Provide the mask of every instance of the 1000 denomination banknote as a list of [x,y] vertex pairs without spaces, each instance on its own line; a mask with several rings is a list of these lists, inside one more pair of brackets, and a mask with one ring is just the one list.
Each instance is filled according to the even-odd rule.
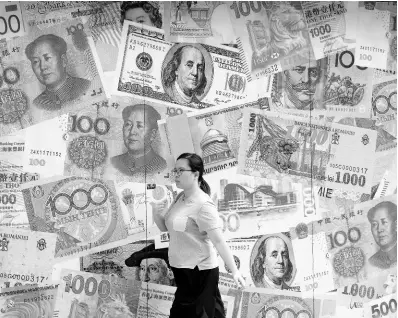
[[56,181],[46,180],[24,185],[23,194],[31,230],[58,234],[55,253],[56,261],[60,261],[71,258],[105,250],[133,240],[133,237],[129,238],[129,230],[126,221],[128,217],[127,212],[123,206],[113,181],[74,177],[58,177]]
[[115,317],[119,316],[128,317],[137,317],[133,314],[135,311],[134,304],[138,296],[140,283],[133,280],[121,278],[116,275],[103,275],[67,269],[62,269],[61,274],[62,278],[58,287],[56,303],[54,309],[54,313],[58,317],[62,318],[83,316],[88,317]]
[[165,19],[164,28],[167,40],[174,42],[196,42],[220,45],[220,44],[229,45],[236,45],[236,39],[232,24],[228,12],[228,2],[217,1],[215,2],[165,2]]
[[19,229],[7,227],[0,227],[0,281],[26,284],[24,283],[39,284],[40,286],[51,283],[52,264],[53,266],[57,238],[56,234],[39,232],[33,232],[28,229]]
[[239,317],[243,318],[276,317],[289,317],[290,315],[293,317],[308,317],[329,318],[335,316],[336,308],[336,300],[334,296],[330,295],[320,295],[313,297],[304,298],[295,292],[282,290],[281,291],[259,288],[248,288],[243,291],[242,300],[240,310]]
[[163,30],[158,29],[131,22],[125,20],[122,32],[122,45],[118,55],[117,77],[114,94],[128,96],[141,96],[171,106],[176,104],[188,106],[195,109],[240,102],[255,101],[270,87],[269,76],[257,85],[248,85],[237,49],[226,47],[217,47],[204,44],[192,43],[181,43],[175,44],[165,41]]
[[344,51],[326,57],[322,59],[305,63],[279,73],[274,76],[273,87],[271,95],[271,110],[301,116],[302,114],[309,115],[314,115],[321,114],[368,118],[370,117],[372,92],[372,80],[373,70],[369,68],[365,68],[354,65],[354,55],[352,51]]
[[181,153],[187,152],[195,152],[203,158],[204,166],[204,173],[208,174],[236,166],[242,125],[242,110],[246,108],[261,108],[260,104],[256,102],[242,104],[235,106],[219,106],[176,117],[170,117],[159,122],[159,130],[161,138],[168,152],[167,163],[170,170],[175,166],[175,161]]
[[256,2],[234,1],[229,6],[229,11],[237,39],[238,45],[243,63],[243,68],[249,81],[254,81],[272,73],[277,73],[295,66],[304,63],[314,56],[305,19],[302,8],[301,2]]
[[338,1],[306,1],[302,3],[303,10],[306,20],[315,57],[318,60],[327,56],[343,50],[350,50],[355,48],[358,7],[358,2]]
[[[285,177],[289,177],[293,180],[310,179],[317,183],[324,183],[331,187],[339,187],[343,189],[356,190],[365,193],[370,190],[373,176],[373,167],[375,156],[376,139],[377,133],[372,130],[321,121],[314,121],[297,117],[254,109],[243,109],[243,120],[238,161],[238,173],[272,179],[281,180]],[[362,160],[358,165],[357,157],[360,153]]]
[[0,66],[3,77],[0,83],[0,135],[5,135],[68,112],[76,108],[81,102],[90,100],[91,102],[104,98],[105,95],[93,50],[93,42],[91,38],[86,32],[81,20],[77,19],[50,27],[44,31],[38,30],[22,37],[0,44],[3,54]]

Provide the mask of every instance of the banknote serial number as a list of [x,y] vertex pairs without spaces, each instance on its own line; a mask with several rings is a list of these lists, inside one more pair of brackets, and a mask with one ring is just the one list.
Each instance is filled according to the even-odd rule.
[[31,149],[30,155],[37,155],[52,156],[56,156],[61,157],[61,153],[60,152],[56,152],[47,150],[41,150]]
[[323,271],[325,272],[319,272],[306,277],[304,277],[304,281],[306,281],[320,277],[324,276],[329,275],[329,272],[327,271]]
[[49,296],[43,295],[39,296],[41,297],[36,297],[25,299],[24,300],[25,303],[33,302],[37,302],[46,300],[50,300],[54,299],[54,296],[52,295],[47,295]]
[[345,170],[354,172],[366,174],[368,169],[369,168],[362,168],[353,166],[345,165],[340,164],[330,163],[330,167],[335,168],[337,168],[341,170]]
[[233,250],[250,250],[250,246],[248,245],[239,245],[237,246],[230,246],[230,249]]
[[219,91],[221,90],[216,90],[216,94],[222,96],[229,98],[239,99],[243,99],[246,97],[244,96],[240,96],[229,92]]

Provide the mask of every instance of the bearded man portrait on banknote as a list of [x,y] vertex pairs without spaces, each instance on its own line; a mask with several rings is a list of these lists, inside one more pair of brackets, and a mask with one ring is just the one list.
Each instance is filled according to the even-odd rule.
[[123,138],[125,147],[127,148],[127,152],[111,158],[111,164],[117,171],[124,175],[133,177],[142,180],[146,177],[156,174],[157,172],[165,170],[167,166],[166,160],[156,153],[152,147],[152,142],[155,140],[158,129],[157,120],[161,119],[160,115],[151,105],[135,104],[124,108],[122,112],[123,122]]
[[371,229],[373,237],[376,243],[380,248],[378,252],[377,252],[369,258],[369,263],[374,266],[379,268],[386,269],[397,265],[397,205],[389,201],[385,201],[376,205],[368,211],[368,219],[371,225]]
[[176,102],[181,105],[194,104],[199,104],[200,102],[197,96],[199,96],[203,94],[207,84],[207,81],[205,73],[205,59],[203,54],[198,47],[191,45],[185,45],[180,47],[176,50],[164,69],[162,73],[162,80],[166,93]]
[[67,45],[64,39],[53,34],[46,34],[37,38],[26,47],[25,52],[26,56],[31,62],[32,69],[38,80],[42,84],[47,88],[38,96],[32,102],[39,108],[50,110],[58,110],[66,103],[70,102],[79,98],[87,91],[91,83],[88,79],[71,76],[66,69],[68,64],[67,55]]

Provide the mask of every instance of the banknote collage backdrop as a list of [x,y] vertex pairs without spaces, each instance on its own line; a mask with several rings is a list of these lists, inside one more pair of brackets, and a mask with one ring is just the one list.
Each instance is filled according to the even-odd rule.
[[378,318],[397,317],[397,110],[397,2],[320,1],[257,1],[91,2],[82,1],[4,2],[0,2],[0,317],[40,318],[115,317],[168,317],[176,288],[174,277],[167,260],[168,233],[160,232],[152,215],[168,208],[179,193],[172,171],[177,157],[187,151],[202,156],[205,167],[204,179],[209,183],[222,230],[240,272],[246,280],[245,289],[236,287],[230,271],[219,256],[220,287],[227,318]]

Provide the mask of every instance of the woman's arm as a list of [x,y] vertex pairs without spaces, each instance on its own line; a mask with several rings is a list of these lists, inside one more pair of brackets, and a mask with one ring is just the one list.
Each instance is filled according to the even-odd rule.
[[227,266],[231,271],[233,276],[238,272],[233,256],[231,252],[224,239],[222,232],[220,228],[214,228],[216,229],[209,230],[207,233],[210,239]]

